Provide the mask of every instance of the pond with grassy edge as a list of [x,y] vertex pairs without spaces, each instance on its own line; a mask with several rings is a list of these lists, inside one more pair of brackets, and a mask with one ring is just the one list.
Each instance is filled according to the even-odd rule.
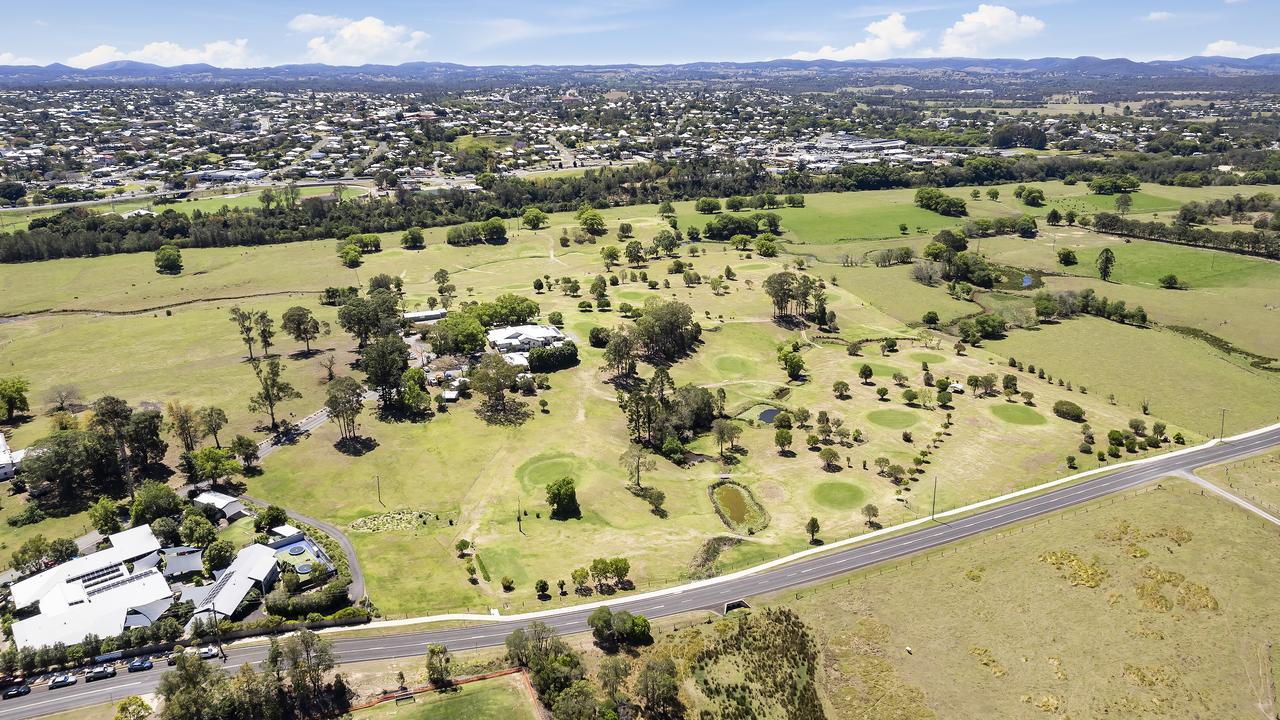
[[906,429],[918,423],[920,419],[916,413],[907,410],[891,409],[882,409],[873,411],[867,414],[867,419],[874,424],[891,429]]
[[1012,424],[1023,425],[1041,425],[1047,423],[1047,418],[1031,407],[1025,405],[1009,403],[1005,403],[991,407],[991,412],[999,419]]
[[863,489],[851,483],[834,481],[821,483],[813,487],[812,494],[814,501],[825,507],[837,510],[848,510],[858,508],[863,504],[866,495]]
[[729,480],[722,480],[712,484],[709,488],[709,494],[717,514],[727,527],[736,532],[749,535],[757,533],[765,529],[769,521],[768,514],[755,498],[749,488]]

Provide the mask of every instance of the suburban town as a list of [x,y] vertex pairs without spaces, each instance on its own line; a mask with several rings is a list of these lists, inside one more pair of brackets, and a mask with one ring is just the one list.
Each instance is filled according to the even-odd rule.
[[230,2],[216,9],[141,3],[130,16],[89,3],[10,9],[0,71],[0,720],[678,720],[890,718],[1280,718],[1280,398],[1280,54],[1264,31],[1280,18],[1266,3],[1027,3],[877,7],[633,3],[350,8]]

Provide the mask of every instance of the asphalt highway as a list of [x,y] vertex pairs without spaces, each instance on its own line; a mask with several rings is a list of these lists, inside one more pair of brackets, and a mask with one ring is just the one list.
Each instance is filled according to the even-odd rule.
[[[671,589],[660,595],[630,599],[623,597],[609,603],[611,607],[654,618],[706,610],[720,611],[729,602],[815,583],[1073,507],[1184,471],[1257,453],[1280,444],[1280,427],[1255,435],[1169,457],[1072,484],[949,521],[937,521],[910,532],[852,545],[760,572],[731,578],[719,583]],[[333,637],[338,660],[345,663],[424,655],[427,643],[441,643],[455,651],[501,645],[509,632],[528,623],[528,619],[496,619],[489,624],[361,638]],[[152,670],[129,675],[122,670],[117,677],[88,684],[82,679],[74,686],[51,691],[44,685],[34,687],[29,695],[0,703],[0,720],[22,720],[154,691],[166,667],[162,663]],[[538,618],[564,635],[586,631],[590,609],[568,608]],[[228,647],[228,668],[265,659],[266,646]]]

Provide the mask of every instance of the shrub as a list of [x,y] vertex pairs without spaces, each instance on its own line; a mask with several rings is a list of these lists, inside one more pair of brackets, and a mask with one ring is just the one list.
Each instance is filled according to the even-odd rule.
[[572,367],[578,364],[578,352],[575,344],[570,341],[565,341],[559,346],[536,348],[530,351],[528,356],[529,368],[530,372],[549,372]]
[[1082,422],[1085,418],[1085,410],[1075,403],[1067,400],[1060,400],[1054,403],[1053,410],[1054,414],[1061,418],[1075,422]]

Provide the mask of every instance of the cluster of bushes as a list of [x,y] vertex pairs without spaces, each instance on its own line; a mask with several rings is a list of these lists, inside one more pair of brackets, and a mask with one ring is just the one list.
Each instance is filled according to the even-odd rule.
[[959,217],[967,214],[967,207],[965,201],[961,198],[950,196],[935,187],[923,187],[916,191],[914,202],[918,207],[935,212],[942,215]]
[[753,238],[762,233],[770,233],[776,235],[781,232],[781,218],[778,214],[770,212],[758,212],[747,216],[724,214],[718,215],[706,224],[700,236],[709,241],[727,241],[737,235],[744,235]]
[[992,147],[1005,149],[1012,148],[1029,148],[1041,150],[1047,146],[1047,135],[1042,129],[1021,123],[1002,124],[992,131],[990,141]]
[[313,614],[324,614],[332,612],[349,603],[347,588],[352,580],[344,574],[338,574],[333,579],[317,590],[291,596],[285,582],[280,582],[263,600],[267,612],[273,615],[289,618],[307,617]]
[[889,267],[894,265],[910,263],[915,256],[914,251],[911,247],[904,246],[895,248],[888,248],[872,252],[868,257],[874,265],[878,267]]
[[353,286],[345,287],[328,287],[320,294],[320,304],[330,306],[341,306],[353,299],[359,297],[360,292],[358,287]]
[[771,608],[742,615],[736,614],[719,622],[728,624],[722,631],[714,633],[693,658],[689,672],[701,694],[717,707],[714,717],[754,720],[766,717],[765,708],[778,708],[780,718],[826,718],[814,679],[819,672],[819,647],[814,635],[793,610]]
[[371,618],[371,614],[367,609],[356,607],[345,607],[328,615],[313,612],[304,617],[294,620],[271,614],[253,620],[235,621],[220,619],[216,622],[212,619],[196,618],[191,624],[190,639],[194,642],[215,637],[219,633],[224,635],[235,632],[247,632],[260,631],[265,633],[288,632],[305,628],[310,623],[319,623],[327,621],[344,621],[361,622]]
[[1131,174],[1111,174],[1095,177],[1087,183],[1091,193],[1106,195],[1136,192],[1140,186],[1140,180]]
[[652,641],[650,621],[643,615],[633,615],[625,610],[613,611],[606,607],[599,607],[591,613],[587,622],[592,631],[594,639],[603,646],[614,647],[620,644],[637,645],[648,643]]
[[370,233],[348,235],[337,243],[337,253],[341,261],[346,267],[353,268],[360,265],[362,255],[369,253],[380,251],[381,247],[379,235]]
[[579,360],[576,344],[566,340],[557,346],[534,348],[528,353],[529,370],[533,372],[550,372],[576,366]]
[[506,223],[499,217],[493,217],[482,222],[467,223],[450,227],[446,235],[446,242],[451,245],[458,246],[467,246],[484,243],[490,244],[505,242],[507,235]]
[[1148,321],[1147,314],[1142,306],[1127,307],[1124,300],[1110,301],[1106,296],[1098,296],[1091,287],[1080,291],[1060,291],[1056,292],[1042,291],[1036,294],[1033,299],[1036,315],[1041,318],[1070,318],[1082,313],[1099,317],[1121,323],[1136,325],[1145,325]]
[[805,207],[805,197],[800,194],[789,194],[780,199],[775,193],[762,193],[749,197],[738,195],[731,196],[725,200],[725,208],[730,211],[740,211],[748,208],[757,209],[763,209],[784,206],[795,208]]
[[1059,400],[1054,403],[1053,410],[1054,414],[1064,419],[1075,422],[1083,422],[1085,418],[1085,411],[1077,404],[1068,400]]

